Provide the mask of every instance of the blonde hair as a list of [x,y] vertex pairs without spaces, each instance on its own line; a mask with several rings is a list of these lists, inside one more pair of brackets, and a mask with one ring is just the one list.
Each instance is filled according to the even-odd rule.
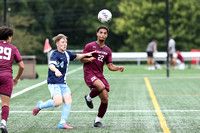
[[58,34],[58,35],[52,38],[52,39],[55,44],[59,41],[61,40],[59,39],[64,39],[62,38],[67,39],[67,38],[68,37],[63,34]]

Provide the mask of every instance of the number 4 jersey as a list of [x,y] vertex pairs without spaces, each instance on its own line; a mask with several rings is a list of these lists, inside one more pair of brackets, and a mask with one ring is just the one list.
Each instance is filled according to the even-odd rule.
[[84,63],[84,74],[91,73],[97,74],[95,75],[98,76],[103,76],[103,67],[105,62],[107,64],[112,62],[112,53],[111,49],[107,46],[105,45],[104,47],[100,47],[100,45],[99,45],[95,42],[90,42],[92,43],[88,43],[85,47],[83,51],[83,53],[87,53],[90,52],[95,51],[97,52],[93,54],[93,57],[97,58],[94,61],[86,63]]
[[11,44],[5,41],[1,42],[3,41],[0,41],[0,76],[7,76],[12,77],[12,67],[13,61],[14,59],[17,63],[21,61],[22,59],[20,54],[17,48]]

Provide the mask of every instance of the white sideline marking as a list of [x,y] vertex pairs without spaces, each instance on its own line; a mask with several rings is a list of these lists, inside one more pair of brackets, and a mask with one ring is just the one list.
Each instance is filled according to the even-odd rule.
[[[156,112],[160,110],[109,110],[106,112],[111,113],[144,113],[148,112],[152,113],[150,112]],[[179,112],[177,113],[184,112],[200,112],[200,110],[162,110],[162,112]],[[74,113],[96,113],[99,111],[85,111],[87,110],[79,111],[73,110],[69,112]],[[32,111],[8,111],[11,113],[32,113]],[[40,111],[40,113],[60,113],[63,111]]]
[[45,81],[41,82],[37,84],[24,89],[25,90],[22,90],[12,95],[11,94],[11,98],[13,98],[26,92],[30,90],[40,86],[47,83],[46,79]]
[[[25,90],[22,90],[12,95],[11,94],[11,98],[13,98],[26,92],[40,86],[46,84],[47,82],[47,80],[46,80],[44,81],[43,81],[39,83],[24,89]],[[69,75],[77,71],[82,69],[82,66],[78,68],[71,71],[67,72],[67,75]],[[1,104],[1,99],[0,102]]]

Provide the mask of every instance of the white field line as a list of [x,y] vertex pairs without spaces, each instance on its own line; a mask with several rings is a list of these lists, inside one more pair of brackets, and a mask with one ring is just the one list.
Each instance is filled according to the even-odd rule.
[[11,98],[13,98],[26,92],[40,86],[46,84],[47,83],[46,79],[45,81],[43,81],[39,83],[24,89],[25,90],[22,90],[12,95],[11,94]]
[[[39,83],[24,89],[25,90],[22,90],[16,93],[11,95],[11,98],[13,98],[26,92],[33,89],[38,87],[47,83],[47,80],[46,80],[44,81],[43,81]],[[67,72],[67,75],[69,75],[82,69],[82,66],[78,68],[71,71]],[[1,99],[0,102],[1,104]]]
[[[146,113],[150,112],[148,113],[154,112],[161,111],[159,110],[109,110],[106,112],[111,113]],[[162,110],[162,112],[175,112],[179,113],[192,112],[200,112],[200,110]],[[81,111],[72,110],[69,112],[74,113],[96,113],[99,111],[88,111],[87,110],[83,111],[85,110]],[[32,111],[8,111],[11,113],[32,113]],[[60,113],[63,111],[40,111],[40,113]]]

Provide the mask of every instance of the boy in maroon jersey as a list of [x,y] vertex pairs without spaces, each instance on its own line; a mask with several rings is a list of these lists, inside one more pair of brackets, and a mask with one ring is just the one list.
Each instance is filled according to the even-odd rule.
[[[13,87],[14,86],[17,84],[20,77],[23,71],[24,67],[24,65],[20,54],[17,48],[11,44],[10,43],[12,39],[13,34],[13,30],[9,27],[5,26],[1,27],[0,28],[0,93],[2,110],[1,115],[1,122],[0,129],[1,129],[3,133],[7,133],[6,126],[7,121],[9,113],[9,104]],[[19,67],[18,72],[15,78],[13,80],[12,71],[12,67],[14,59],[16,61]]]
[[109,70],[114,71],[118,71],[118,70],[122,72],[125,68],[122,66],[115,66],[112,62],[112,53],[111,49],[107,46],[105,45],[105,41],[108,36],[108,32],[109,32],[108,28],[105,26],[99,26],[97,30],[97,41],[92,42],[87,44],[84,49],[82,53],[86,53],[90,52],[95,51],[97,52],[93,54],[93,57],[85,58],[81,60],[84,64],[84,78],[87,85],[91,90],[90,94],[89,95],[85,95],[85,99],[87,104],[89,108],[93,108],[92,98],[99,96],[101,103],[98,112],[98,114],[94,123],[94,127],[102,127],[101,118],[103,118],[103,117],[106,112],[108,104],[108,93],[110,88],[108,83],[103,74],[103,67],[105,63],[106,63]]

